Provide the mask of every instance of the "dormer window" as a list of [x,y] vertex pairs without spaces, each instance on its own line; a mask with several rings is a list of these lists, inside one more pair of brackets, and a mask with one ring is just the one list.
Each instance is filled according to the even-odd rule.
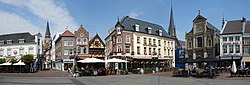
[[0,45],[3,45],[4,44],[4,40],[1,40],[0,43]]
[[148,27],[148,33],[151,34],[152,28],[150,27]]
[[12,44],[12,40],[7,40],[7,44]]
[[121,28],[119,27],[117,27],[117,34],[121,34]]
[[159,30],[159,36],[162,36],[162,30]]
[[137,24],[135,24],[135,31],[139,31],[139,25]]
[[19,43],[24,43],[24,39],[19,39]]

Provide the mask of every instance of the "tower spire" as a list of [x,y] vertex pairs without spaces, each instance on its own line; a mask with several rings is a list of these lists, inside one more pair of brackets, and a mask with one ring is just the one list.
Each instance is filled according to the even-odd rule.
[[51,32],[50,34],[49,23],[47,20],[46,32],[45,33],[45,38],[50,38]]
[[171,1],[171,8],[170,17],[170,21],[169,26],[168,33],[171,37],[176,38],[176,32],[174,22],[173,12],[172,5],[172,0]]
[[223,13],[222,24],[221,28],[222,30],[225,23],[224,16],[224,15]]

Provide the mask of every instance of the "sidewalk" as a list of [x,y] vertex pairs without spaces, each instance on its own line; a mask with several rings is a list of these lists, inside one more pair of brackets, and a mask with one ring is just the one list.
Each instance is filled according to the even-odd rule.
[[[218,80],[250,80],[250,77],[230,77],[230,73],[223,73],[223,75],[220,75],[213,78],[213,79]],[[172,77],[172,72],[156,72],[158,73],[146,74],[147,75],[155,76],[166,77]],[[201,79],[211,79],[206,77],[202,78],[188,77],[178,77],[181,78],[186,78]]]
[[58,71],[60,70],[55,70],[51,69],[53,70],[47,70],[39,71],[35,73],[0,73],[0,76],[17,77],[69,77],[69,73],[68,72]]

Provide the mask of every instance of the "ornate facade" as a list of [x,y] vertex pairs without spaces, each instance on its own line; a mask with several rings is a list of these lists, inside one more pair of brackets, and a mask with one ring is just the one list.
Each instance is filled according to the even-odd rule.
[[190,32],[189,32],[185,35],[186,43],[186,57],[193,57],[195,59],[199,57],[204,58],[210,56],[214,57],[219,55],[219,33],[220,31],[215,27],[207,21],[207,19],[200,14],[200,11],[199,13],[193,21],[193,26]]

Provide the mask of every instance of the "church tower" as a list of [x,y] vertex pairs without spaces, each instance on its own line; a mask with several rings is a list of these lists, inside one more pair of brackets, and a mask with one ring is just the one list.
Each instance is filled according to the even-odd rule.
[[48,49],[46,50],[50,49],[51,45],[51,40],[52,42],[51,37],[51,35],[49,26],[49,22],[47,21],[46,29],[45,34],[44,43],[44,47],[45,49],[44,50]]
[[180,45],[178,40],[176,36],[176,30],[174,22],[173,10],[172,5],[172,0],[171,1],[171,8],[170,17],[170,21],[168,30],[168,34],[171,35],[169,36],[175,39],[175,45],[178,46]]

